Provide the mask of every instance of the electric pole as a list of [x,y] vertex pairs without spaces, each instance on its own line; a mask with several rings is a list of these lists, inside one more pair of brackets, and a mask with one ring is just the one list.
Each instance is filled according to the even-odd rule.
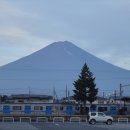
[[30,87],[29,88],[29,103],[30,101],[31,92]]
[[116,89],[114,93],[115,103],[116,103],[117,96],[117,92]]
[[66,84],[66,100],[68,96],[68,95],[67,92],[68,94],[68,89]]
[[122,93],[122,84],[120,84],[120,108],[121,110],[121,105]]
[[125,87],[130,87],[130,84],[126,85],[124,85],[120,84],[120,109],[121,107],[121,102],[123,90],[121,89]]

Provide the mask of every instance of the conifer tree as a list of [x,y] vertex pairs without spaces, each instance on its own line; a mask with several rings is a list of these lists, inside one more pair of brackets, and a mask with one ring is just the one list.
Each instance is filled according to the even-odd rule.
[[76,81],[75,80],[73,84],[75,89],[73,90],[74,94],[73,96],[75,100],[79,102],[79,103],[83,103],[84,107],[84,114],[87,112],[85,112],[86,110],[86,101],[88,101],[92,104],[93,101],[95,101],[97,96],[98,90],[96,87],[95,81],[95,77],[94,79],[92,72],[89,69],[89,68],[86,63],[85,63],[81,70],[81,72],[78,79]]

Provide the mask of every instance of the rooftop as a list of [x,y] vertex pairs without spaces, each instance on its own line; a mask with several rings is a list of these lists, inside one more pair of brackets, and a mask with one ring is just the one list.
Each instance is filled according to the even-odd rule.
[[53,99],[53,97],[48,95],[44,95],[30,94],[17,94],[16,95],[12,95],[9,97],[14,99],[17,98],[23,99],[28,98],[33,98],[46,99]]

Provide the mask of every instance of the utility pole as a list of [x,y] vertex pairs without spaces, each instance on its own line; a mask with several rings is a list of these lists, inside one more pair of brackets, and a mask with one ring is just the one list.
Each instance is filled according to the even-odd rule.
[[120,84],[120,108],[121,110],[121,105],[122,93],[122,84]]
[[30,87],[29,88],[29,103],[30,101],[31,92]]
[[105,92],[103,92],[103,98],[105,98]]
[[120,84],[120,100],[122,97],[122,84]]
[[66,87],[66,100],[68,96],[67,92],[68,92],[67,84]]
[[114,93],[115,103],[116,103],[117,96],[117,92],[116,89]]
[[124,85],[120,84],[120,109],[121,107],[121,102],[123,90],[121,89],[125,87],[130,87],[130,84]]
[[55,102],[55,86],[53,89],[53,102]]
[[54,86],[53,91],[53,102],[56,102],[58,99],[58,97]]
[[68,89],[68,102],[70,99],[70,91]]

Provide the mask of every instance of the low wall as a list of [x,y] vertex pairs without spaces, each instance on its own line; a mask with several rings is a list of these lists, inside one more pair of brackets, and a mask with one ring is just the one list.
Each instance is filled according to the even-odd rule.
[[113,116],[114,121],[117,122],[118,120],[118,118],[128,118],[129,123],[130,121],[130,115],[117,115]]
[[[0,114],[0,121],[2,121],[3,117],[14,117],[14,121],[15,119],[16,121],[20,119],[20,117],[30,117],[33,122],[34,120],[34,123],[37,119],[37,117],[47,117],[48,121],[51,121],[49,122],[53,121],[53,118],[56,117],[64,117],[65,122],[66,121],[70,121],[70,118],[73,117],[80,117],[81,118],[81,122],[86,122],[87,118],[87,116],[85,115],[43,115],[39,114],[37,115],[23,114],[22,115],[18,114]],[[130,115],[115,115],[117,116],[112,116],[114,120],[114,122],[117,122],[118,120],[118,118],[128,118],[129,123],[130,121]]]

